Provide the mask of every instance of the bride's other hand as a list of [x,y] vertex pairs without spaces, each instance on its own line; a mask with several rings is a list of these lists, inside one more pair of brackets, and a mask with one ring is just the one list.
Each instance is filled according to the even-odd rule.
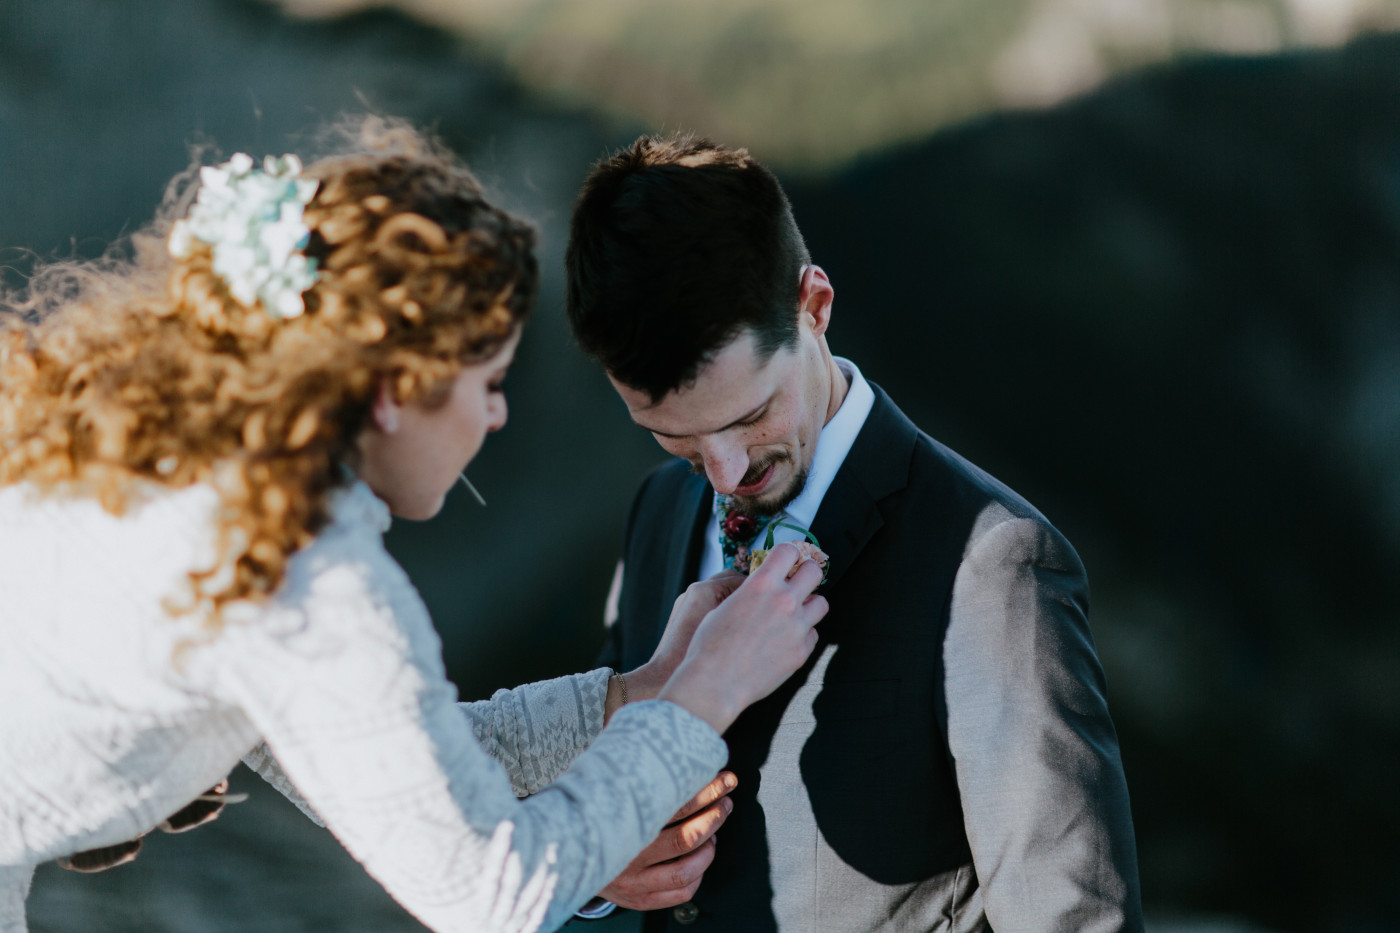
[[[742,584],[746,577],[734,570],[724,570],[707,579],[693,583],[676,599],[664,633],[652,657],[645,665],[625,674],[629,700],[655,698],[682,662],[696,630],[705,616],[717,607]],[[608,718],[623,703],[619,685],[615,681],[610,685],[605,714]]]
[[674,702],[708,722],[722,734],[744,709],[772,692],[803,665],[817,644],[816,624],[829,609],[824,597],[812,593],[824,578],[820,564],[803,557],[795,545],[786,543],[773,548],[765,562],[703,618],[691,637],[683,660],[657,698]]

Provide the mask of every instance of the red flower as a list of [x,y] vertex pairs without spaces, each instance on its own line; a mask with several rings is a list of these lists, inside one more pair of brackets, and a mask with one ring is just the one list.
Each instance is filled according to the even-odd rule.
[[721,528],[726,536],[737,543],[749,541],[754,538],[758,530],[757,520],[751,516],[736,512],[730,512],[721,523]]

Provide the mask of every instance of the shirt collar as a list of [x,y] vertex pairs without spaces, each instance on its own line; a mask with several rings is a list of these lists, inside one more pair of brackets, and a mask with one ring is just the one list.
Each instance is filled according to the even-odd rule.
[[875,394],[856,365],[844,357],[834,357],[835,362],[847,379],[848,389],[840,408],[821,430],[804,489],[784,511],[794,524],[810,528],[825,495],[840,468],[850,451],[874,404]]

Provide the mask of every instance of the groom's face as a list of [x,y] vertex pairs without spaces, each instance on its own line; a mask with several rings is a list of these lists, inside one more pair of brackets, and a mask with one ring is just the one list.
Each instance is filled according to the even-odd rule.
[[700,372],[694,384],[669,393],[657,404],[646,394],[612,380],[636,424],[649,431],[669,454],[689,460],[696,472],[703,472],[717,493],[733,496],[740,509],[756,514],[772,514],[784,508],[802,489],[827,412],[831,386],[822,351],[806,315],[800,315],[797,345],[780,350],[764,361],[755,351],[753,334],[745,332],[721,350]]

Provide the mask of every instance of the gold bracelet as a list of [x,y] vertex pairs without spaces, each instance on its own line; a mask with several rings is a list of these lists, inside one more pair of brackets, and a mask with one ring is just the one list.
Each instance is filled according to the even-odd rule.
[[614,671],[614,676],[618,683],[621,694],[621,703],[618,705],[625,705],[628,701],[627,687],[625,678],[621,672]]

